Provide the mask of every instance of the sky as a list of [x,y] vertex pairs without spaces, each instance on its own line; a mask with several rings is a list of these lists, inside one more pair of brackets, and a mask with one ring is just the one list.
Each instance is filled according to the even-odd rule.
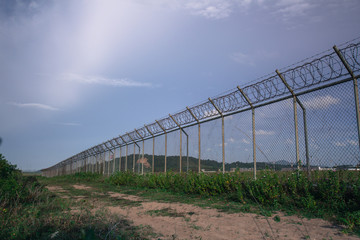
[[36,170],[50,166],[90,147],[163,117],[205,100],[235,87],[249,82],[313,55],[353,39],[360,37],[360,2],[356,0],[148,0],[72,0],[55,1],[41,0],[0,0],[0,136],[2,140],[0,151],[9,161],[23,170]]

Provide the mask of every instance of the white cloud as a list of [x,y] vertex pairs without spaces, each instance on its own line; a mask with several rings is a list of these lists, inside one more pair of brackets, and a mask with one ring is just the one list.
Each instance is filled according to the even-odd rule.
[[10,102],[7,104],[12,105],[21,108],[32,108],[44,110],[56,111],[60,109],[53,107],[49,105],[38,103],[22,103]]
[[349,140],[347,141],[350,145],[357,146],[358,144],[358,142],[354,140]]
[[238,0],[239,5],[243,7],[247,7],[254,1],[252,0]]
[[250,144],[250,141],[244,138],[242,139],[242,143],[249,144]]
[[259,130],[255,130],[255,134],[258,135],[273,135],[276,133],[273,131]]
[[242,9],[248,9],[251,5],[256,4],[259,6],[263,6],[263,5],[265,1],[266,0],[236,0],[236,3],[237,1],[239,7]]
[[211,110],[213,111],[206,111],[204,112],[204,116],[210,116],[219,115],[219,112],[215,109]]
[[235,139],[231,137],[232,138],[230,138],[227,140],[231,143],[234,143],[235,141]]
[[287,140],[286,138],[285,144],[293,144],[294,143],[293,140],[292,141],[289,137]]
[[258,50],[253,53],[249,54],[245,54],[245,53],[239,51],[231,53],[230,56],[231,59],[238,63],[243,64],[241,65],[255,66],[257,62],[272,59],[276,58],[280,55],[276,52],[272,52],[264,50]]
[[276,9],[274,13],[276,15],[281,15],[284,21],[287,21],[288,19],[300,16],[306,16],[308,11],[316,7],[316,5],[311,3],[307,0],[279,0],[275,5]]
[[[224,144],[225,148],[228,144],[226,141]],[[216,146],[221,147],[222,147],[222,143],[221,143]]]
[[234,61],[239,63],[242,64],[247,65],[254,66],[255,64],[254,60],[248,55],[241,52],[234,52],[236,53],[232,53],[230,56]]
[[342,142],[340,141],[334,142],[333,145],[339,147],[343,147],[348,145],[346,144],[349,144],[353,146],[357,146],[358,144],[358,142],[354,140],[349,140]]
[[150,87],[153,85],[149,83],[144,83],[138,82],[125,78],[119,79],[115,79],[107,78],[100,76],[89,76],[72,73],[65,73],[67,74],[62,74],[61,78],[65,80],[79,82],[79,83],[90,84],[95,84],[111,86],[120,87]]
[[232,5],[229,1],[223,0],[198,0],[194,1],[191,1],[186,4],[185,3],[185,8],[190,10],[192,14],[202,16],[206,18],[213,19],[220,19],[229,17],[232,11]]
[[334,97],[330,95],[327,95],[323,96],[319,96],[315,97],[303,102],[303,104],[306,108],[319,109],[324,109],[328,108],[332,105],[336,105],[336,104],[340,103],[340,99]]
[[338,142],[340,141],[334,143],[334,145],[338,147],[341,147],[346,146],[346,143],[342,142]]
[[231,115],[226,117],[225,116],[225,121],[228,120],[232,120],[233,118],[233,116]]

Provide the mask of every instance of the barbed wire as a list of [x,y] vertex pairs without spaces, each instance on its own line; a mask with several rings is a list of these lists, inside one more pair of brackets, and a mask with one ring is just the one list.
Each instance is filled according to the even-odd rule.
[[[293,64],[280,70],[282,76],[294,92],[298,92],[299,90],[315,88],[322,84],[340,80],[344,77],[349,75],[349,73],[335,52],[331,52],[327,50],[296,63],[297,67]],[[255,83],[247,85],[242,88],[243,94],[236,88],[228,91],[224,94],[215,96],[212,100],[221,113],[221,115],[237,111],[243,108],[248,108],[249,104],[246,100],[244,94],[245,94],[254,107],[258,104],[263,104],[270,100],[290,94],[288,90],[278,75],[274,74],[270,74]],[[135,129],[139,132],[139,134],[134,130],[83,151],[53,166],[53,167],[60,166],[92,156],[106,152],[110,149],[114,149],[157,135],[163,134],[169,131],[180,128],[169,115],[143,127]],[[219,117],[220,114],[211,101],[207,100],[171,115],[180,126],[184,126],[217,117]],[[359,54],[360,42],[353,42],[360,39],[359,37],[352,41],[346,42],[347,46],[339,50],[355,74],[360,71],[360,63]],[[198,118],[194,119],[193,115]],[[302,63],[302,65],[297,64]]]

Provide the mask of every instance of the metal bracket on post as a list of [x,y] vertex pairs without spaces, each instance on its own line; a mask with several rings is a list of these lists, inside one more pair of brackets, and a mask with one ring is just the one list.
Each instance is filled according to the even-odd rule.
[[165,160],[164,167],[164,171],[166,174],[167,158],[167,133],[166,131],[157,120],[155,120],[156,122],[164,132],[165,134]]
[[293,97],[294,114],[295,132],[296,155],[297,167],[299,171],[301,167],[299,152],[299,140],[298,131],[297,110],[297,103],[299,104],[303,111],[304,125],[305,143],[306,153],[306,161],[308,174],[310,173],[309,170],[310,170],[309,159],[308,146],[307,131],[306,110],[302,103],[301,102],[296,96],[296,95],[284,78],[281,73],[277,70],[276,71],[277,75],[278,75],[286,87],[292,95]]
[[189,112],[196,121],[197,121],[198,125],[198,173],[200,173],[201,169],[201,131],[200,122],[193,113],[190,109],[189,107],[186,107]]
[[255,181],[256,179],[256,140],[255,123],[255,109],[249,98],[247,96],[239,86],[237,86],[238,89],[247,102],[250,106],[252,110],[252,126],[253,144],[253,162],[254,166],[253,167],[253,173]]
[[128,150],[128,144],[120,134],[119,136],[121,139],[126,145],[126,151],[125,162],[124,166],[125,164],[125,173],[127,170],[127,166],[128,160],[127,162]]
[[134,129],[135,131],[142,140],[143,145],[142,148],[142,156],[141,167],[142,165],[141,173],[143,176],[144,172],[144,139],[139,133],[136,129]]
[[188,135],[178,122],[174,119],[172,115],[169,114],[170,117],[175,123],[179,128],[180,130],[180,174],[182,171],[182,132],[186,135],[187,139],[187,171],[188,173],[189,164],[188,147]]
[[155,144],[155,139],[154,135],[145,124],[144,126],[147,130],[152,136],[153,142],[153,146],[152,161],[152,173],[154,173],[154,158]]
[[222,113],[219,109],[215,104],[211,98],[207,98],[221,116],[222,120],[222,168],[223,168],[222,172],[225,173],[225,139],[224,134],[225,136],[224,131],[224,117]]
[[135,157],[136,154],[135,145],[137,145],[139,149],[140,152],[140,147],[138,145],[130,135],[129,133],[126,133],[133,142],[134,146],[133,162],[133,172],[135,172],[135,165],[136,155]]
[[360,116],[359,99],[358,84],[357,79],[350,66],[346,60],[336,46],[332,47],[340,59],[351,76],[353,80],[354,91],[356,116],[357,120],[358,142],[359,148],[360,146]]

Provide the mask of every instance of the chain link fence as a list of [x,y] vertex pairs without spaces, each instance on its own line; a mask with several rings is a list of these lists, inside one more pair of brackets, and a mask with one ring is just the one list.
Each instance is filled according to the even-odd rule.
[[109,175],[117,171],[132,171],[140,174],[172,171],[177,172],[218,172],[251,171],[256,179],[257,170],[269,168],[277,171],[298,170],[309,171],[327,169],[339,169],[356,170],[360,169],[359,148],[359,93],[357,80],[360,70],[359,52],[360,42],[350,44],[338,50],[336,46],[321,55],[306,59],[297,66],[292,65],[254,83],[233,89],[224,94],[215,97],[149,124],[90,148],[42,171],[46,177],[83,172],[95,172]]

